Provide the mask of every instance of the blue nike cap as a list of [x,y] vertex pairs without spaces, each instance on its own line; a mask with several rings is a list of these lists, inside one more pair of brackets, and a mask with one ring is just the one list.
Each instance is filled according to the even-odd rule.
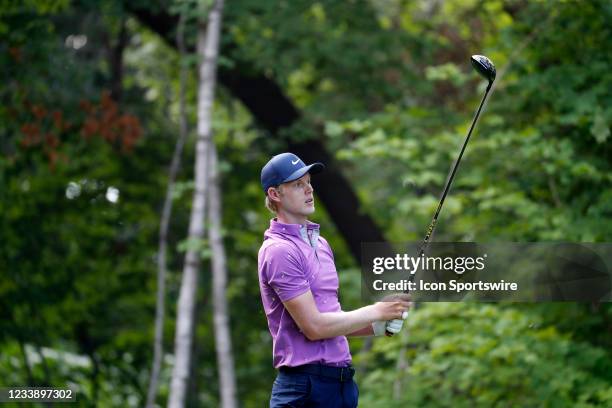
[[269,188],[298,179],[308,172],[312,174],[320,173],[325,167],[322,163],[317,162],[309,165],[307,165],[296,155],[288,152],[279,154],[271,158],[262,169],[261,174],[261,184],[265,194]]

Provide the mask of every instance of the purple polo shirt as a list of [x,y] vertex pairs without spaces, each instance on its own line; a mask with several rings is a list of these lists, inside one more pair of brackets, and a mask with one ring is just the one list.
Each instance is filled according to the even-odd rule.
[[258,261],[259,284],[264,309],[273,341],[273,364],[275,368],[282,366],[295,366],[312,363],[318,363],[335,366],[348,366],[352,361],[346,336],[340,336],[328,339],[311,341],[301,332],[282,302],[287,301],[311,290],[317,307],[321,313],[342,311],[338,299],[338,277],[331,248],[326,240],[319,236],[319,224],[309,223],[305,226],[297,224],[284,224],[272,219],[270,223],[270,228],[264,232],[264,241],[259,251]]

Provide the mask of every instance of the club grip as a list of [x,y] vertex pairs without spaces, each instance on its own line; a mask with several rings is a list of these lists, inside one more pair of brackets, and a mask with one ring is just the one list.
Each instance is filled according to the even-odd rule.
[[[401,317],[401,320],[405,321],[407,318],[409,314],[409,312],[408,311],[404,311]],[[387,328],[385,331],[385,336],[390,337],[394,335],[394,333],[390,332]],[[395,319],[398,320],[400,319]]]

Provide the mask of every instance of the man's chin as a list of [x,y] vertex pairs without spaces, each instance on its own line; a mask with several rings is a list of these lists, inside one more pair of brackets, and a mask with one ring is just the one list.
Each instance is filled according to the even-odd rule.
[[315,209],[314,204],[311,206],[307,206],[304,210],[304,215],[309,215],[315,212]]

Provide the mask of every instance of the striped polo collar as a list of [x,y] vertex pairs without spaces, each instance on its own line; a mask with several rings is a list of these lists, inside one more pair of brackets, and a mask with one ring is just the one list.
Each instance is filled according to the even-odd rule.
[[270,231],[282,234],[292,235],[303,239],[305,234],[307,237],[309,231],[311,236],[315,233],[318,237],[320,226],[321,225],[308,221],[306,225],[298,224],[287,224],[280,222],[275,218],[270,220]]

